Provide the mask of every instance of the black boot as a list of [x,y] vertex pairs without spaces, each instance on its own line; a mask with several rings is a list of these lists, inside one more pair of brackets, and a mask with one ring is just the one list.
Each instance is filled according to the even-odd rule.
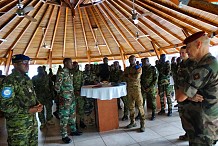
[[151,121],[155,120],[155,112],[152,112],[152,115],[150,119]]
[[135,118],[135,120],[139,120],[140,118],[140,114],[138,114]]
[[168,117],[172,116],[172,109],[169,109],[167,116],[170,116]]
[[162,110],[158,112],[158,115],[162,115],[165,114],[165,110]]
[[67,144],[71,143],[73,141],[68,137],[64,137],[66,138],[62,138],[62,141]]
[[125,114],[122,118],[122,121],[128,120],[128,116],[126,115]]
[[53,111],[53,115],[58,119],[60,119],[58,112],[59,111],[55,111],[54,113]]
[[83,121],[80,121],[80,127],[82,128],[86,128],[87,127]]

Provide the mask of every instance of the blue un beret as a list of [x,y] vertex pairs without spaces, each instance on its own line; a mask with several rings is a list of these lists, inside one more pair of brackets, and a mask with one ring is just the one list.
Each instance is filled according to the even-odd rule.
[[183,44],[187,44],[192,42],[196,40],[202,36],[206,35],[205,34],[205,32],[204,31],[201,31],[197,32],[193,34],[186,38],[183,42]]
[[24,60],[30,60],[30,58],[29,57],[22,54],[16,54],[18,55],[13,55],[12,58],[12,63],[14,63]]

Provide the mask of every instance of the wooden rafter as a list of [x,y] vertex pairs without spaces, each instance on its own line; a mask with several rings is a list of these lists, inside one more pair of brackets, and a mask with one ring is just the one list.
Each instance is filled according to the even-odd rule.
[[119,33],[126,42],[132,49],[132,50],[136,52],[138,50],[135,50],[135,49],[131,43],[129,41],[121,30],[116,24],[114,21],[104,8],[100,5],[101,6],[97,6],[106,16],[110,21],[116,29],[116,31],[117,29]]
[[[176,34],[174,33],[168,28],[161,24],[150,16],[148,15],[143,17],[145,18],[143,19],[146,19],[151,22],[158,26],[160,28],[167,33],[181,41],[183,41],[183,38],[182,38]],[[125,3],[122,1],[118,1],[120,2],[116,2],[118,3],[122,2],[125,6],[126,4],[130,9],[132,7],[130,3]],[[135,10],[140,14],[143,14],[144,12],[138,9]],[[122,6],[120,5],[125,11],[129,13],[131,11],[129,11],[123,7],[123,5]],[[140,22],[140,19],[139,20]]]
[[154,2],[162,5],[168,8],[168,9],[172,9],[173,10],[181,13],[188,16],[196,19],[211,25],[218,26],[218,24],[213,21],[208,20],[206,17],[198,17],[200,16],[195,13],[192,13],[186,9],[183,9],[182,7],[182,9],[177,6],[166,1],[160,0],[155,0]]
[[[91,23],[87,13],[86,8],[84,8],[85,15],[88,22],[89,27],[91,31],[93,39],[94,39],[95,43],[97,42],[96,36],[91,25]],[[99,49],[97,50],[100,50],[99,46],[95,46]]]
[[53,34],[51,43],[51,47],[50,51],[53,51],[54,40],[55,40],[57,30],[60,18],[61,13],[61,9],[59,6],[58,9],[57,14],[58,12],[57,17],[55,23],[54,33]]
[[95,11],[99,14],[98,15],[106,27],[112,37],[119,49],[120,53],[123,63],[124,67],[125,65],[125,60],[124,62],[125,58],[124,56],[123,53],[124,55],[124,50],[121,46],[121,45],[118,41],[116,37],[108,25],[106,21],[100,12],[96,7],[95,5],[94,7]]
[[93,11],[91,10],[93,9],[88,9],[90,10],[96,24],[101,35],[104,42],[105,43],[108,50],[109,54],[113,54],[112,53],[106,40],[104,35],[98,22],[95,16]]
[[64,41],[63,39],[64,43],[62,55],[64,58],[65,56],[66,50],[66,46],[67,32],[67,28],[68,14],[68,9],[66,6],[65,13],[65,18],[64,31]]
[[[138,18],[139,22],[141,23],[148,28],[149,28],[150,32],[151,31],[163,40],[169,44],[172,45],[172,44],[167,38],[152,27],[148,24],[144,22],[144,20],[140,18]],[[131,11],[125,10],[125,11],[131,15]],[[130,19],[129,21],[131,22]],[[127,1],[126,3],[128,3]]]
[[[87,39],[85,30],[84,25],[83,19],[82,16],[81,9],[82,8],[78,7],[79,15],[82,27],[82,29],[84,37],[86,48],[87,53],[88,61],[91,62],[90,53],[90,48],[89,50]],[[100,49],[99,51],[100,56],[101,54]]]
[[52,6],[51,13],[49,17],[48,23],[47,24],[45,28],[45,32],[43,36],[42,37],[41,42],[40,40],[40,45],[38,47],[35,57],[38,57],[41,46],[42,48],[42,44],[43,44],[48,31],[48,29],[50,26],[51,22],[54,12],[54,7],[56,6]]
[[48,5],[47,5],[40,20],[38,20],[38,23],[36,29],[34,31],[33,35],[32,35],[30,40],[26,47],[25,48],[23,52],[24,56],[26,54],[29,49],[29,48],[32,43],[33,39],[34,39],[36,34],[37,34],[38,30],[40,27],[39,27],[46,14],[48,11],[47,12]]
[[[75,19],[73,19],[73,26],[74,40],[74,47],[75,57],[79,56],[77,54],[77,39],[76,30]],[[76,59],[76,61],[77,61],[77,60]]]
[[[6,21],[1,25],[0,26],[0,32],[8,25],[12,23],[17,17],[17,16],[18,15],[14,14],[12,15],[9,17],[8,17],[7,21]],[[25,7],[35,1],[28,1],[28,3],[25,3],[24,6]],[[8,12],[14,11],[12,9],[6,13],[4,14],[10,13]],[[1,21],[1,17],[5,16],[3,14],[0,18]],[[22,19],[24,18],[20,18],[18,19]],[[16,5],[15,8],[17,8]]]
[[[179,15],[174,12],[175,11],[170,11],[170,9],[159,5],[159,4],[154,3],[156,2],[148,1],[144,1],[143,0],[144,4],[149,5],[149,6],[162,11],[162,13],[164,13],[170,15],[170,16],[175,18],[184,23],[191,26],[196,26],[194,27],[200,30],[203,30],[207,32],[208,32],[212,31],[206,27],[205,28],[202,24],[201,26],[197,21],[189,21],[187,22],[185,17],[182,17],[182,15]],[[138,5],[138,2],[137,3]]]
[[[27,23],[23,28],[22,30],[12,44],[9,48],[6,54],[4,55],[7,56],[7,54],[11,52],[11,50],[13,50],[16,45],[25,33],[28,29],[29,28],[31,23],[32,23],[34,23],[31,21],[27,22]],[[41,8],[41,4],[37,9],[32,16],[35,17],[35,16],[39,11]],[[37,3],[37,4],[38,5],[40,2]]]
[[151,41],[151,44],[153,48],[158,59],[160,59],[160,54],[157,50],[157,48],[156,48],[154,43]]
[[[130,35],[134,40],[135,38],[135,34],[128,29],[121,20],[119,20],[118,16],[114,13],[108,5],[104,3],[103,5],[107,8],[107,10],[111,11],[110,12],[117,21],[118,22],[122,25],[122,27],[129,33],[127,34],[131,34]],[[147,48],[142,44],[140,40],[139,40],[137,41],[136,41],[140,46],[143,50],[148,50],[148,48]],[[133,26],[136,27],[130,20],[127,20],[131,23],[132,23]],[[137,51],[133,46],[133,48],[137,53]],[[128,40],[127,37],[126,39]]]

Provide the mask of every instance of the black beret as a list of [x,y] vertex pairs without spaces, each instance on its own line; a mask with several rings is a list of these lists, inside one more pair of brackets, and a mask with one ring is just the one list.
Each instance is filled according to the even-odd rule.
[[187,44],[192,42],[199,38],[200,38],[200,37],[205,35],[205,32],[204,31],[200,31],[198,32],[193,34],[186,38],[183,42],[183,44]]
[[166,54],[161,54],[160,57],[163,58],[161,57],[166,57]]
[[14,63],[24,60],[30,60],[30,58],[29,57],[22,54],[16,54],[18,55],[13,55],[12,58],[12,63]]

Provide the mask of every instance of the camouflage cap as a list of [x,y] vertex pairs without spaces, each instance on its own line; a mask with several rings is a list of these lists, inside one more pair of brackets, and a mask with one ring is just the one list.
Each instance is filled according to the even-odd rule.
[[198,31],[200,32],[195,33],[188,37],[183,41],[183,44],[187,44],[192,42],[199,38],[200,38],[200,37],[205,35],[205,32],[203,31]]
[[12,63],[16,63],[23,60],[30,60],[30,58],[29,57],[22,54],[16,54],[18,55],[13,55],[12,58]]

